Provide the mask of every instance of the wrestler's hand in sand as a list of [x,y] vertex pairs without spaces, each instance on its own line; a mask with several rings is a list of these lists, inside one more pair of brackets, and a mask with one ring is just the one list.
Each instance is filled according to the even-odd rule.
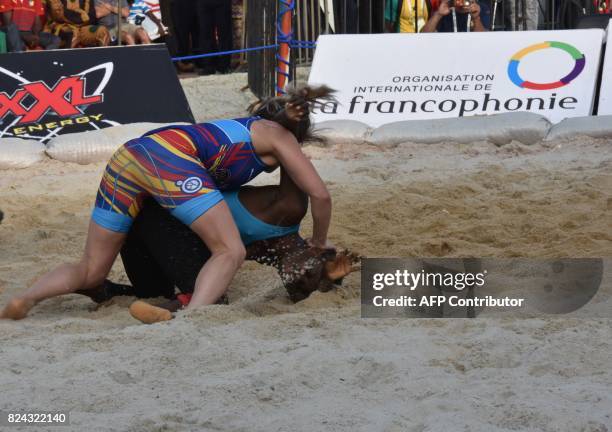
[[361,268],[359,264],[361,257],[358,255],[349,251],[344,251],[337,254],[334,260],[327,262],[325,265],[326,276],[333,281],[341,279],[352,272],[357,271]]

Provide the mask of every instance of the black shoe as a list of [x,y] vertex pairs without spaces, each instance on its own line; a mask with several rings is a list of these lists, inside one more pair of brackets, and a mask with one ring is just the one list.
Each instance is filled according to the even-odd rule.
[[182,73],[189,73],[194,71],[195,67],[193,63],[179,61],[175,63],[175,65],[177,70]]

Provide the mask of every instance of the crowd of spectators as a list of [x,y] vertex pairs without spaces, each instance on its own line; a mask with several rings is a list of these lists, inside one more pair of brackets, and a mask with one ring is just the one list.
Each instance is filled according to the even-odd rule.
[[490,25],[491,15],[488,3],[474,0],[387,0],[385,10],[386,31],[390,32],[413,33],[419,32],[423,33],[434,32],[464,32],[468,31],[479,32],[487,31]]
[[[159,0],[124,0],[119,11],[119,0],[0,0],[0,30],[5,38],[7,51],[12,52],[66,48],[110,46],[117,43],[120,36],[122,44],[130,45],[137,44],[147,44],[160,39],[167,35],[167,28],[162,24],[159,4]],[[117,34],[117,21],[121,19],[121,35]]]
[[[0,0],[0,52],[14,52],[47,49],[109,46],[120,43],[127,45],[165,42],[174,58],[232,50],[241,46],[241,27],[239,23],[244,4],[244,0]],[[337,0],[332,2],[338,32],[352,33],[385,31],[406,33],[427,32],[480,32],[490,30],[493,19],[489,0],[369,0],[370,10],[360,7],[362,0]],[[197,71],[203,75],[229,72],[232,58],[227,55],[175,62],[181,72]],[[584,0],[595,3],[598,13],[610,12],[608,0]],[[316,8],[303,8],[302,13],[317,11]],[[319,21],[327,14],[319,10]],[[319,7],[320,0],[310,0]],[[121,35],[116,33],[120,21]],[[167,23],[171,23],[172,31],[168,31]],[[163,7],[165,21],[161,21]],[[315,19],[307,13],[309,21]],[[317,34],[312,34],[311,39],[316,39]],[[363,21],[370,23],[364,26]]]
[[[176,44],[176,55],[180,57],[231,50],[234,46],[233,33],[233,7],[241,8],[242,0],[173,0],[171,4],[172,20],[174,24]],[[183,71],[190,71],[196,69],[200,75],[207,75],[217,73],[226,73],[230,71],[231,56],[218,56],[214,57],[201,58],[195,61],[178,62],[177,67]]]
[[[166,42],[173,56],[187,56],[229,50],[233,47],[233,34],[232,7],[238,2],[230,0],[165,0],[169,7],[166,11],[174,24],[172,35],[162,21],[160,0],[120,0],[87,0],[0,0],[0,51],[16,52],[64,48],[99,47],[119,44],[128,45]],[[226,73],[230,71],[230,56],[221,56],[176,63],[180,71],[192,71],[197,69],[200,74]],[[121,35],[117,34],[119,19]]]

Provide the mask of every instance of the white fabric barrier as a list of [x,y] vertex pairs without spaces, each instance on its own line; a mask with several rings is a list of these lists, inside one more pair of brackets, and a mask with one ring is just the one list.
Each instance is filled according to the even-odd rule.
[[[315,132],[330,141],[331,144],[362,144],[367,143],[382,146],[393,146],[406,142],[430,144],[446,142],[468,143],[478,141],[487,141],[500,145],[516,141],[526,144],[532,144],[542,140],[566,139],[583,135],[598,138],[612,137],[612,116],[569,118],[552,127],[546,118],[537,114],[523,112],[447,119],[425,120],[414,120],[390,123],[373,130],[364,123],[351,120],[333,120],[315,124]],[[148,123],[136,123],[107,128],[102,130],[64,135],[52,139],[46,147],[46,153],[51,157],[60,161],[86,164],[108,160],[117,148],[131,139],[136,138],[151,130],[164,126],[164,124]],[[0,169],[26,168],[45,159],[45,146],[38,141],[13,138],[2,138],[0,142]]]
[[393,146],[405,142],[433,144],[444,142],[468,143],[478,141],[488,141],[498,145],[506,144],[512,141],[518,141],[525,144],[532,144],[542,140],[547,134],[550,128],[550,122],[544,117],[538,114],[523,112],[507,113],[485,116],[477,116],[448,119],[403,121],[386,124],[375,129],[368,141],[374,145],[385,146]]
[[372,133],[372,128],[361,122],[350,120],[332,120],[315,124],[315,133],[320,136],[329,141],[330,144],[364,144]]
[[0,141],[0,169],[16,169],[28,167],[42,161],[46,158],[44,145],[38,141],[34,140],[27,140],[16,138],[2,138]]
[[164,124],[150,123],[136,123],[111,127],[99,130],[63,135],[52,139],[47,145],[47,153],[51,158],[66,162],[74,162],[80,164],[86,164],[108,160],[112,155],[121,145],[130,140],[141,136],[145,133],[154,129],[165,126]]
[[594,116],[570,118],[566,119],[555,125],[553,125],[544,141],[550,141],[560,139],[567,139],[579,136],[587,136],[595,138],[612,138],[612,115]]

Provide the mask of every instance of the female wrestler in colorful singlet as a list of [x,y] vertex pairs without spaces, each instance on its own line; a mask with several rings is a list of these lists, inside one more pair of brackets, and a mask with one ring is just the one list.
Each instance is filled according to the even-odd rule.
[[[226,120],[187,126],[172,126],[156,130],[123,145],[112,157],[103,176],[89,228],[84,254],[78,263],[65,264],[45,275],[23,294],[13,298],[0,314],[0,318],[22,319],[36,303],[50,297],[98,287],[108,274],[120,250],[133,219],[137,215],[143,198],[149,195],[194,231],[204,242],[212,254],[200,271],[189,307],[212,304],[223,295],[245,256],[245,249],[231,214],[219,191],[237,188],[263,171],[271,171],[280,165],[310,199],[313,218],[313,236],[309,241],[312,246],[321,248],[332,247],[326,242],[331,215],[331,199],[326,187],[311,163],[301,151],[300,143],[309,138],[310,124],[307,106],[321,98],[329,98],[332,91],[326,88],[310,88],[306,87],[286,98],[276,98],[262,102],[254,112],[255,116],[244,119]],[[283,121],[278,120],[279,108],[285,107]]]
[[[277,271],[290,299],[295,302],[305,299],[315,290],[328,291],[334,287],[334,283],[356,269],[358,256],[347,251],[339,252],[310,248],[299,235],[299,227],[308,210],[308,200],[286,173],[281,172],[280,185],[243,186],[238,190],[223,192],[224,200],[228,205],[247,251],[247,260],[253,260],[265,265],[273,266]],[[163,303],[151,304],[141,300],[134,302],[129,309],[133,317],[145,323],[152,323],[172,319],[173,313],[188,305],[202,264],[211,257],[209,251],[197,235],[149,197],[144,200],[142,208],[134,222],[121,251],[121,258],[131,286],[107,281],[97,289],[76,292],[89,297],[98,304],[118,295],[143,298],[164,297],[170,300]],[[227,304],[228,300],[224,295],[217,303]]]
[[117,232],[128,232],[134,218],[138,214],[143,197],[151,196],[163,207],[185,224],[189,226],[200,216],[224,198],[220,191],[232,190],[248,182],[263,171],[271,172],[276,168],[267,166],[256,153],[251,140],[250,126],[260,117],[215,121],[192,126],[174,126],[153,131],[140,138],[128,142],[114,154],[106,168],[97,196],[92,218],[98,225]]

